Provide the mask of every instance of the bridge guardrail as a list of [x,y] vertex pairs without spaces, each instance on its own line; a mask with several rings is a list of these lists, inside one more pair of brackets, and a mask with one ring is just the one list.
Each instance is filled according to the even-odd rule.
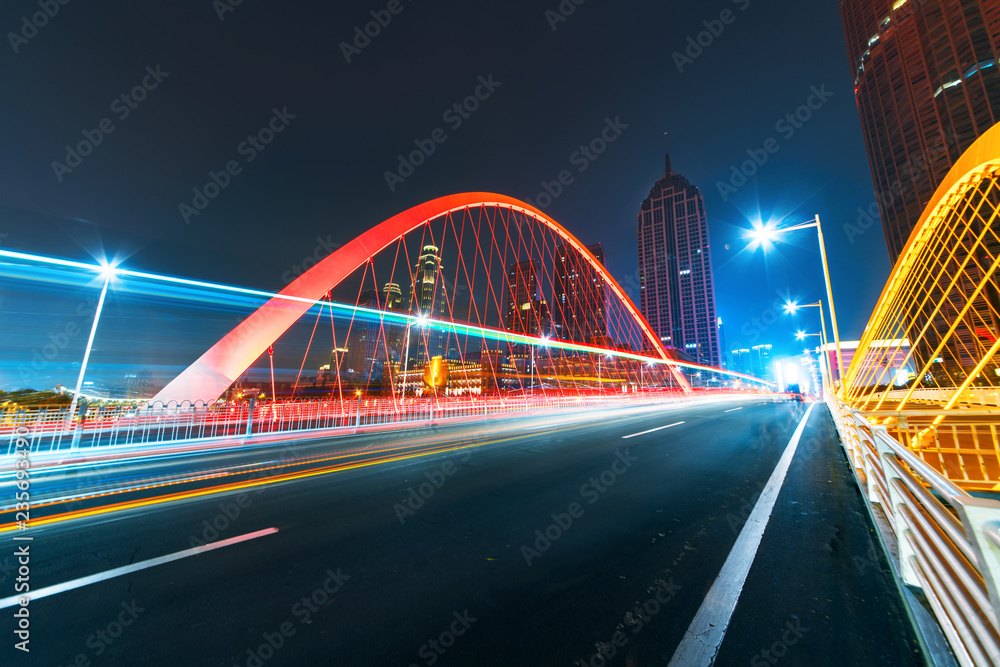
[[338,429],[349,432],[365,427],[420,423],[431,424],[446,420],[485,418],[528,411],[581,407],[625,401],[630,405],[679,400],[733,392],[707,391],[681,395],[675,390],[649,390],[641,392],[569,396],[537,394],[479,398],[363,398],[352,400],[317,400],[196,404],[139,406],[128,408],[121,406],[90,406],[71,419],[67,407],[0,411],[0,442],[6,441],[5,453],[11,456],[19,439],[28,440],[31,453],[123,446],[135,446],[232,438],[236,439],[268,434],[315,432],[325,434]]
[[932,612],[960,665],[1000,665],[1000,502],[974,497],[954,484],[889,435],[885,427],[873,424],[859,412],[831,397],[829,406],[860,487],[873,513],[879,513],[885,522],[877,521],[884,546],[896,571],[904,584],[922,591]]

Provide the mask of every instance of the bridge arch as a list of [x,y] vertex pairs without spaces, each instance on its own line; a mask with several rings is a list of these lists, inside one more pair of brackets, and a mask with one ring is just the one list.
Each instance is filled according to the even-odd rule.
[[550,230],[581,255],[600,276],[638,326],[654,354],[667,364],[685,391],[691,388],[671,360],[661,341],[618,283],[586,247],[560,224],[535,207],[515,198],[494,193],[472,192],[450,195],[429,201],[402,212],[363,233],[319,262],[269,300],[217,342],[154,397],[152,402],[215,401],[283,334],[326,294],[389,245],[425,224],[446,215],[472,208],[491,207],[513,211],[529,216]]

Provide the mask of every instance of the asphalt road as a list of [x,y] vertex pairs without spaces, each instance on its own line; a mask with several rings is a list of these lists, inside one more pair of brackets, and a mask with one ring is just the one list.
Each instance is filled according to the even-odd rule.
[[[454,450],[361,466],[264,486],[30,527],[30,584],[34,590],[269,528],[276,532],[33,600],[30,609],[30,654],[15,650],[13,608],[3,609],[3,665],[245,665],[666,665],[699,608],[804,412],[797,404],[726,402],[642,410],[591,412],[563,424],[550,415],[404,434],[390,432],[309,444],[307,454],[350,451],[349,463],[363,462],[380,443],[414,444],[411,454],[430,447]],[[824,407],[818,404],[809,419],[721,647],[715,665],[923,665],[919,649]],[[14,595],[13,533],[0,534],[0,598]],[[120,497],[82,501],[49,511],[93,509]],[[181,486],[132,494],[148,499]],[[327,465],[311,461],[292,470],[309,471]]]

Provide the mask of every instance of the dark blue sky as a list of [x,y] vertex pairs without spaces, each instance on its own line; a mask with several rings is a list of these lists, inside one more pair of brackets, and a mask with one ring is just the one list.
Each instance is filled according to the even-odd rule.
[[[780,292],[805,301],[825,297],[814,232],[799,232],[767,256],[745,252],[741,232],[755,216],[799,222],[819,214],[824,222],[843,339],[858,338],[891,267],[879,226],[851,239],[843,228],[875,201],[853,96],[836,1],[742,0],[635,2],[586,1],[562,22],[545,15],[560,2],[399,2],[400,13],[348,63],[341,45],[389,2],[285,3],[246,0],[219,19],[218,0],[183,0],[167,3],[72,1],[27,39],[10,38],[39,7],[35,0],[9,0],[0,7],[0,62],[5,92],[0,139],[0,245],[43,254],[84,258],[102,248],[110,255],[127,255],[128,267],[276,290],[291,267],[323,243],[340,244],[395,213],[434,197],[461,191],[493,191],[531,200],[563,169],[574,169],[575,181],[545,210],[587,243],[603,242],[613,274],[628,288],[637,266],[635,232],[637,206],[663,171],[663,132],[669,133],[673,166],[703,190],[710,222],[718,307],[726,325],[727,347],[767,343],[795,352],[794,329],[817,327],[814,313],[773,323],[769,310]],[[397,157],[442,126],[449,139],[410,177],[390,191],[383,173],[397,167]],[[240,162],[240,171],[203,212],[186,222],[178,205],[192,203],[192,191],[232,160]],[[748,182],[724,200],[717,185],[772,137],[779,148]],[[620,138],[579,174],[570,159],[576,148],[599,135],[608,118],[623,125]],[[478,110],[453,129],[441,114],[490,77],[500,84]],[[107,117],[114,128],[71,172],[52,166]],[[286,128],[251,161],[242,141],[270,122],[274,109],[287,110]],[[707,25],[720,33],[679,71],[677,57]],[[816,89],[826,98],[798,127],[776,123],[808,101]],[[145,81],[149,89],[134,109],[114,100]]]

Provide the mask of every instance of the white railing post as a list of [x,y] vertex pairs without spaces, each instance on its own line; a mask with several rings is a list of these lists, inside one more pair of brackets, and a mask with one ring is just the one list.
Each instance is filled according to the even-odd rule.
[[245,437],[250,437],[252,433],[253,421],[253,416],[255,403],[255,399],[251,397],[248,407],[248,411],[245,434]]
[[[910,530],[899,507],[907,504],[906,500],[898,490],[894,480],[898,480],[902,484],[902,480],[893,467],[883,463],[887,457],[895,458],[896,454],[888,444],[878,437],[878,433],[883,433],[888,437],[885,427],[871,425],[870,429],[874,438],[879,464],[883,472],[889,495],[888,499],[892,506],[886,509],[887,520],[892,521],[894,526],[898,544],[899,571],[904,583],[915,587],[922,588],[920,581],[914,569],[911,558],[917,555],[910,542],[904,535]],[[920,508],[910,508],[919,512]]]
[[997,586],[1000,581],[1000,504],[996,501],[966,496],[949,498],[949,504],[956,509],[979,561],[978,571],[984,580],[994,612],[1000,619],[1000,591]]

